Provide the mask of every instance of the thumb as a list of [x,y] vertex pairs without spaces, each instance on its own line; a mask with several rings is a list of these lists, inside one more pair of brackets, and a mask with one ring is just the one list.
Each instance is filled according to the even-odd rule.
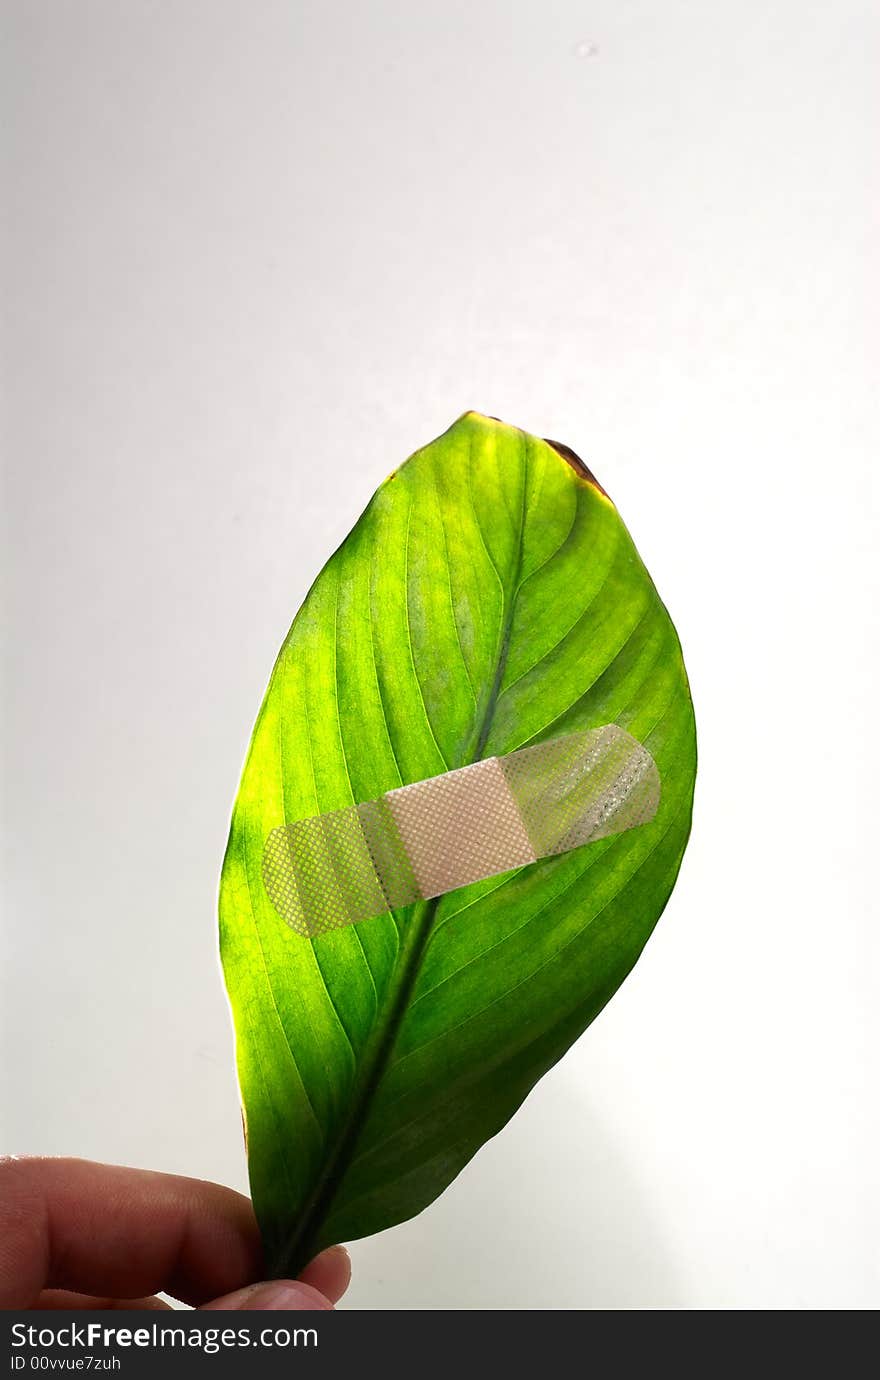
[[203,1305],[201,1311],[221,1310],[226,1311],[288,1311],[333,1310],[333,1305],[328,1298],[311,1285],[302,1281],[275,1280],[256,1284],[223,1296]]

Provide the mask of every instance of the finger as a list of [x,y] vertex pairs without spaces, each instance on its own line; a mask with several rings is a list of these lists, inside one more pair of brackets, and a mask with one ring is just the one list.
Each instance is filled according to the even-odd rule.
[[323,1252],[308,1265],[300,1276],[300,1280],[311,1285],[335,1304],[344,1294],[349,1285],[351,1276],[351,1262],[347,1250],[342,1246],[334,1246]]
[[333,1310],[333,1305],[329,1299],[310,1284],[300,1281],[267,1281],[247,1288],[241,1289],[203,1305],[202,1311],[288,1311]]
[[[269,1291],[276,1287],[276,1282],[254,1285],[203,1305],[204,1310],[267,1309],[298,1311],[314,1308],[327,1309],[341,1298],[348,1286],[351,1274],[350,1256],[343,1246],[335,1246],[322,1253],[305,1269],[299,1281],[281,1282],[277,1286],[284,1293],[277,1293],[275,1303]],[[132,1310],[170,1310],[170,1305],[155,1297],[127,1300],[95,1297],[63,1290],[44,1290],[33,1307],[37,1309]],[[315,1301],[315,1293],[321,1296],[320,1302]]]
[[191,1304],[200,1304],[261,1278],[262,1258],[258,1231],[249,1200],[229,1189],[199,1180],[72,1159],[21,1159],[0,1162],[0,1308],[30,1308],[44,1289],[58,1288],[107,1298],[136,1298],[162,1291]]
[[298,1281],[270,1281],[236,1291],[203,1306],[203,1310],[252,1310],[301,1311],[313,1309],[330,1310],[345,1291],[350,1281],[351,1265],[348,1253],[343,1246],[336,1246],[325,1251],[311,1262]]
[[36,1301],[31,1307],[35,1310],[125,1310],[172,1311],[170,1305],[154,1296],[136,1299],[121,1299],[91,1296],[64,1290],[43,1290]]

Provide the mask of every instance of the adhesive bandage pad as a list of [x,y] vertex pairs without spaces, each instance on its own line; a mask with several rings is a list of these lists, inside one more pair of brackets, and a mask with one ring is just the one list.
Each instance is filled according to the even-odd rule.
[[382,798],[277,827],[266,838],[262,862],[263,884],[276,911],[298,933],[311,937],[573,849],[648,822],[656,813],[660,796],[660,777],[651,754],[624,729],[611,725],[571,734],[499,758],[495,757],[387,792]]

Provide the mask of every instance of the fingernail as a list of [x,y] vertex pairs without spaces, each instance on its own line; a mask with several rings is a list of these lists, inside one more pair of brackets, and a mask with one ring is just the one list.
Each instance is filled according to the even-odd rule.
[[273,1311],[332,1310],[332,1305],[327,1298],[314,1288],[306,1283],[295,1281],[273,1281],[258,1286],[249,1294],[240,1306],[242,1310]]

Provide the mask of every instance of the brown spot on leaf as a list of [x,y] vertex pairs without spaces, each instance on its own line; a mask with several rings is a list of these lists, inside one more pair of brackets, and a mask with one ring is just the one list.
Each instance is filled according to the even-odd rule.
[[570,466],[578,476],[590,483],[606,497],[610,497],[586,464],[572,449],[563,443],[548,438],[544,438],[547,444],[557,452]]

